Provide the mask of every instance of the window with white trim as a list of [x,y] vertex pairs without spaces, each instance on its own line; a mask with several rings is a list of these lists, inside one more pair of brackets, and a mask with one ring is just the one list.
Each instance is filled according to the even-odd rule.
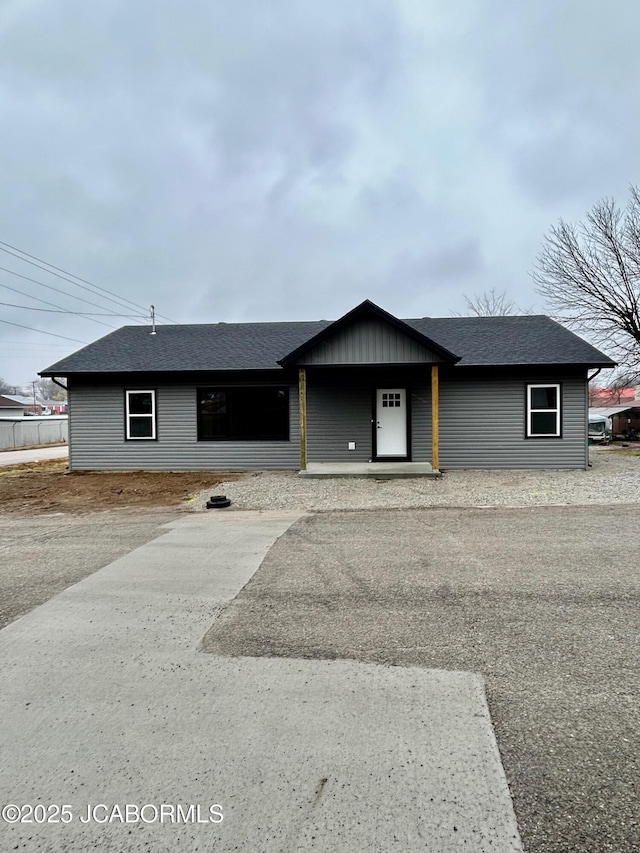
[[527,388],[527,437],[561,437],[560,389],[560,384],[529,384]]
[[156,392],[152,390],[126,390],[125,395],[125,423],[127,440],[156,440]]

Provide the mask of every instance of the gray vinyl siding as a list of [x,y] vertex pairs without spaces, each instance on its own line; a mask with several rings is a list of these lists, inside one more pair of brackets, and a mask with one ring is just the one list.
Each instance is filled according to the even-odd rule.
[[[586,468],[588,463],[587,438],[587,394],[584,371],[574,372],[525,373],[504,376],[495,371],[491,376],[456,377],[443,375],[440,384],[440,467],[469,469]],[[376,371],[308,372],[307,412],[308,418],[308,461],[313,462],[365,462],[372,457],[372,434],[373,394],[376,387],[408,387],[411,397],[411,460],[418,462],[431,462],[431,396],[430,375],[423,371],[402,372],[398,369],[381,369]],[[561,438],[526,438],[526,384],[530,383],[561,383]],[[356,451],[348,451],[349,440],[356,441]]]
[[426,377],[424,383],[413,384],[411,388],[411,406],[412,426],[411,430],[412,448],[412,462],[431,462],[432,455],[431,408],[431,390],[430,377]]
[[[423,370],[381,367],[376,369],[337,371],[307,371],[307,454],[309,462],[365,462],[370,460],[373,452],[372,419],[374,412],[374,396],[376,388],[408,388],[411,401],[411,458],[415,461],[431,461],[430,408],[430,368]],[[356,451],[348,451],[348,441],[356,441]]]
[[[298,469],[299,463],[298,388],[288,382],[270,383],[289,386],[290,418],[290,440],[262,442],[197,441],[197,388],[235,386],[241,382],[205,381],[186,385],[156,385],[151,380],[127,384],[94,386],[69,384],[70,466],[72,470],[129,470],[133,469],[187,471]],[[125,441],[124,390],[135,389],[156,389],[157,427],[157,440]]]
[[[464,468],[514,469],[535,468],[586,468],[588,464],[587,433],[587,390],[584,372],[531,372],[514,377],[449,377],[440,383],[440,467],[449,469]],[[561,438],[526,438],[526,383],[557,383],[561,383]]]
[[[69,381],[70,467],[74,470],[298,470],[299,464],[298,385],[292,377],[281,379],[275,371],[263,384],[286,385],[290,390],[290,436],[288,442],[197,441],[197,388],[233,386],[244,382],[231,379],[158,384],[142,376],[139,382]],[[478,374],[454,369],[442,371],[440,383],[440,468],[585,468],[588,463],[587,436],[587,391],[585,370]],[[307,369],[307,449],[309,462],[362,462],[372,458],[372,422],[375,388],[407,387],[411,401],[411,460],[431,462],[431,405],[430,368],[381,366],[340,369]],[[526,382],[559,382],[562,387],[562,438],[526,438]],[[124,390],[135,389],[156,389],[157,441],[125,441]],[[356,441],[356,451],[348,451],[348,441]],[[247,381],[243,384],[256,385],[259,381]]]
[[[363,379],[339,383],[330,377],[325,375],[325,382],[318,380],[309,385],[307,391],[307,458],[309,462],[366,462],[370,459],[372,451],[372,393],[371,384]],[[356,451],[348,451],[348,441],[356,441]]]
[[346,365],[432,363],[440,360],[426,348],[391,325],[376,318],[367,318],[356,321],[347,328],[343,328],[308,352],[296,362],[301,365]]

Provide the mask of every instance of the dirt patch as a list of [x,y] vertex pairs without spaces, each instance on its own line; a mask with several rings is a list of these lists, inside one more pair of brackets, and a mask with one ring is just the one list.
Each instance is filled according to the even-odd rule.
[[635,456],[640,456],[640,442],[630,441],[626,442],[615,442],[601,449],[614,453]]
[[213,489],[218,483],[239,478],[242,474],[230,474],[226,472],[68,472],[66,460],[51,460],[0,468],[0,512],[27,515],[58,512],[65,513],[81,513],[126,508],[161,507],[188,507],[204,489]]

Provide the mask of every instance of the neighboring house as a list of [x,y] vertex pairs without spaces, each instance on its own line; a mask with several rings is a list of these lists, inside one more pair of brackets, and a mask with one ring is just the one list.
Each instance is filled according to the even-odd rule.
[[67,378],[70,419],[70,464],[72,469],[223,470],[299,469],[311,462],[357,462],[402,460],[431,463],[434,468],[585,468],[588,464],[587,436],[588,368],[612,368],[614,361],[546,316],[397,319],[367,300],[337,321],[159,326],[156,333],[144,326],[123,327],[42,371],[41,376]]
[[591,407],[589,410],[589,415],[596,415],[610,419],[611,423],[611,432],[613,436],[626,436],[631,433],[640,433],[640,406],[620,404],[606,407]]
[[54,415],[63,415],[67,414],[67,405],[66,401],[55,400],[51,399],[46,399],[41,401],[41,404],[43,408],[43,413]]
[[33,397],[20,395],[4,395],[9,399],[14,401],[22,406],[25,414],[39,416],[43,414],[44,404],[38,400],[34,401]]
[[35,403],[33,397],[17,395],[5,395],[6,399],[13,401],[24,409],[25,413],[36,416],[55,415],[62,415],[67,414],[67,405],[66,401],[36,399]]
[[25,406],[16,400],[4,395],[0,395],[0,418],[10,417],[8,418],[22,417],[24,414]]

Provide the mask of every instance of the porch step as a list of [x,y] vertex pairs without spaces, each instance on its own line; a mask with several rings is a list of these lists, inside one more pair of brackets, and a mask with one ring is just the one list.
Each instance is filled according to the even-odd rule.
[[411,478],[437,478],[441,476],[441,472],[437,469],[432,468],[429,463],[399,462],[372,462],[370,463],[308,463],[307,468],[298,472],[298,477],[313,479],[338,478],[353,478],[383,480]]

